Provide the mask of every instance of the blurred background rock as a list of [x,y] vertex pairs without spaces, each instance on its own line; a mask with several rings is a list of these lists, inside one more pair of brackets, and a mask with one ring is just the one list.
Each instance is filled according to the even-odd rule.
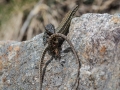
[[23,41],[31,39],[34,36],[43,32],[44,30],[44,26],[50,23],[54,24],[54,25],[56,28],[59,24],[61,20],[68,11],[77,4],[79,5],[79,9],[76,14],[76,16],[79,16],[85,13],[105,13],[114,14],[119,13],[116,15],[120,15],[120,0],[0,0],[0,40],[12,40]]

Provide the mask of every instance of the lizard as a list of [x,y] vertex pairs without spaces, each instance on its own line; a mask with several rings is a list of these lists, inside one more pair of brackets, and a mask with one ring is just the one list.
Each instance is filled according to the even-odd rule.
[[[75,87],[74,87],[75,89],[74,90],[77,90],[79,84],[79,74],[80,74],[80,71],[79,71],[81,67],[81,64],[77,52],[75,51],[75,49],[72,43],[71,43],[71,41],[67,38],[67,36],[65,36],[64,34],[61,34],[61,33],[55,33],[53,34],[49,37],[49,40],[48,40],[48,45],[50,45],[49,48],[52,48],[53,50],[55,49],[53,49],[54,48],[54,45],[52,43],[53,41],[52,41],[55,38],[56,39],[57,37],[62,37],[63,39],[66,40],[68,44],[69,44],[73,53],[75,55],[75,57],[79,65],[78,67],[78,74],[77,74],[77,77],[75,81],[76,81],[75,84],[73,86],[75,86]],[[75,84],[77,83],[77,86],[75,86]],[[78,83],[77,82],[78,82]]]
[[[78,10],[78,7],[80,7],[77,5],[66,14],[65,17],[62,19],[62,21],[61,21],[60,25],[56,28],[56,31],[57,33],[61,33],[65,35],[67,35],[68,32],[69,32],[69,26],[70,26],[70,23],[75,13],[76,13],[77,10]],[[45,27],[45,32],[43,36],[43,40],[44,42],[43,43],[44,43],[44,45],[47,43],[47,39],[49,38],[47,36],[49,36],[52,35],[53,33],[55,33],[55,29],[54,29],[55,27],[51,24],[46,25],[46,27]],[[48,35],[46,36],[46,35]]]
[[[48,51],[52,45],[52,48],[54,48],[54,45],[59,45],[59,43],[58,42],[54,44],[51,43],[54,41],[51,41],[55,38],[56,40],[56,37],[62,37],[63,38],[69,43],[74,54],[76,59],[78,60],[79,64],[79,68],[78,69],[80,69],[81,65],[79,61],[79,59],[77,53],[76,53],[74,48],[72,44],[69,39],[66,38],[68,37],[64,36],[68,34],[66,33],[68,33],[71,20],[73,17],[78,8],[78,5],[75,6],[75,7],[66,14],[65,19],[64,17],[60,25],[56,30],[57,30],[57,33],[55,33],[55,29],[53,25],[51,24],[47,25],[46,28],[46,34],[47,36],[44,35],[43,37],[43,41],[44,40],[46,41],[44,43],[45,47],[42,54],[41,60],[39,64],[39,72],[40,86],[40,90],[42,90],[42,81],[43,83],[42,71],[43,61],[46,51]],[[78,75],[77,78],[79,75],[79,70],[78,71]],[[53,54],[55,54],[57,53],[54,51],[52,51],[56,53]],[[78,83],[79,85],[79,81],[78,79]],[[60,47],[62,44],[61,42]],[[62,42],[64,41],[63,39]]]
[[[65,19],[64,17],[59,27],[56,29],[58,33],[67,34],[70,23],[70,22],[78,8],[78,5],[75,6],[75,7],[66,14]],[[43,82],[42,78],[42,74],[41,70],[42,72],[43,61],[45,54],[48,49],[48,43],[45,47],[45,49],[43,51],[40,64],[39,65],[40,68],[39,73],[40,77],[39,75],[40,81],[40,89],[42,89],[42,80]],[[49,25],[52,27],[47,26],[49,27],[46,26],[47,31],[46,29],[48,36],[49,36],[53,34],[54,32],[54,28],[50,28],[55,26]],[[52,34],[51,32],[52,29]],[[49,35],[48,33],[49,31]],[[43,39],[44,39],[44,38],[43,37]],[[46,39],[46,41],[47,41],[47,40]]]

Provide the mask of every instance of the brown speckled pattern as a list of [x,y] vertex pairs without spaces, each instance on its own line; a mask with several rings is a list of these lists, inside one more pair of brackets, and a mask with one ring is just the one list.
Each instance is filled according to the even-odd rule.
[[[119,17],[113,15],[105,14],[97,14],[89,13],[76,18],[72,19],[69,36],[68,38],[70,39],[78,54],[82,64],[81,66],[79,78],[80,78],[79,89],[77,90],[120,90],[120,41],[119,43],[120,37],[120,22]],[[41,55],[42,51],[44,48],[43,44],[42,39],[43,34],[41,34],[36,36],[32,39],[28,41],[23,42],[5,41],[1,41],[0,44],[0,90],[38,90],[39,86],[39,77],[38,73],[39,69],[38,68]],[[60,62],[59,60],[55,60],[53,59],[47,66],[45,75],[43,83],[43,90],[71,90],[72,85],[74,85],[75,79],[77,75],[77,70],[78,64],[75,60],[75,59],[74,55],[70,52],[66,53],[61,53],[62,58],[61,56]],[[63,50],[68,47],[68,43],[64,42],[62,48]],[[50,57],[47,53],[43,61],[46,61],[50,59]],[[62,62],[63,66],[61,64]]]

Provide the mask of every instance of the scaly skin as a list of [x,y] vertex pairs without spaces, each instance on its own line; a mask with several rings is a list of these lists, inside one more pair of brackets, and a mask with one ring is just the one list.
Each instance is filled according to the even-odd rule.
[[39,90],[42,90],[43,77],[42,76],[42,69],[44,57],[48,49],[48,44],[47,44],[44,49],[42,53],[41,61],[39,63],[39,82],[40,80]]
[[[47,43],[47,39],[50,38],[46,36],[49,36],[56,32],[59,33],[63,33],[61,34],[67,35],[69,31],[69,29],[70,23],[74,15],[78,9],[78,5],[76,5],[73,9],[68,12],[62,20],[60,24],[55,30],[54,32],[54,26],[51,24],[46,25],[45,29],[45,33],[43,37],[44,45]],[[62,43],[64,41],[63,39]]]
[[68,12],[62,20],[62,21],[59,26],[56,30],[57,33],[61,33],[65,35],[67,35],[67,34],[69,30],[70,23],[73,17],[78,9],[78,5],[76,5],[73,9]]
[[[52,45],[52,41],[54,38],[61,37],[65,40],[67,41],[71,48],[73,53],[74,54],[77,61],[79,65],[78,68],[78,72],[76,80],[74,86],[73,84],[74,88],[73,90],[77,90],[79,83],[79,78],[81,65],[79,58],[75,50],[73,45],[69,39],[63,34],[59,33],[56,33],[50,36],[48,41],[48,45]],[[49,47],[52,48],[52,47],[53,46]],[[77,82],[77,87],[76,85]],[[53,48],[54,50],[54,47]]]
[[[78,5],[76,5],[73,9],[68,12],[62,20],[62,23],[61,21],[60,25],[56,30],[57,33],[61,33],[61,36],[60,34],[58,35],[59,34],[55,34],[55,36],[63,38],[66,40],[67,40],[67,41],[70,45],[72,49],[74,54],[75,54],[76,59],[79,61],[78,59],[79,59],[75,51],[73,46],[69,40],[67,39],[65,39],[65,38],[62,34],[67,35],[67,34],[69,30],[70,23],[74,15],[78,8]],[[52,41],[53,43],[53,40],[52,39],[48,39],[48,38],[53,38],[53,36],[51,37],[52,33],[54,36],[53,32],[54,30],[54,25],[53,28],[51,24],[50,27],[51,25],[50,29],[48,26],[48,29],[45,29],[49,31],[46,31],[46,34],[47,36],[44,35],[43,40],[45,40],[44,45],[45,43],[45,49],[43,51],[41,59],[39,66],[39,72],[40,86],[40,90],[42,90],[42,84],[43,80],[42,73],[43,62],[45,54],[47,50],[51,52],[50,50],[49,50],[51,45],[50,45]],[[58,45],[60,43],[60,47],[61,46],[64,40],[61,40],[61,41],[57,39],[57,40],[59,43],[56,44]],[[53,53],[58,54],[56,52]],[[48,34],[51,33],[51,35]],[[54,47],[53,48],[55,51]],[[48,32],[50,33],[47,33]],[[47,37],[48,36],[50,37]],[[48,42],[50,43],[47,43]]]
[[[45,47],[44,52],[42,54],[40,65],[39,64],[40,69],[39,73],[40,77],[39,75],[40,79],[40,83],[41,81],[40,86],[40,90],[42,90],[42,85],[43,81],[42,70],[43,62],[45,54],[48,49],[49,48],[47,47],[52,48],[52,47],[47,45],[52,45],[52,42],[53,38],[61,37],[65,39],[67,41],[71,48],[73,52],[73,54],[74,54],[77,61],[79,65],[78,68],[78,72],[77,77],[75,81],[75,84],[73,85],[74,87],[73,86],[74,89],[72,90],[77,90],[78,88],[79,83],[79,79],[81,64],[79,58],[75,50],[73,45],[69,39],[63,34],[59,33],[56,33],[52,35],[49,37],[48,43]],[[77,82],[77,86],[76,84]],[[55,48],[53,48],[53,49],[54,49]]]

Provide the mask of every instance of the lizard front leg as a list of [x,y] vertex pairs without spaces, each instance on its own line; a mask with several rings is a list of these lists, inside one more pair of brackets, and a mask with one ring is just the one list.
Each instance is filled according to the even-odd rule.
[[[73,90],[77,90],[77,89],[79,85],[79,78],[81,65],[79,58],[77,54],[73,45],[69,39],[63,34],[59,33],[56,33],[50,36],[48,41],[48,45],[51,45],[50,47],[53,49],[55,48],[52,46],[53,41],[52,43],[52,41],[54,38],[58,38],[59,37],[63,38],[67,41],[70,46],[72,50],[74,55],[75,55],[76,60],[77,60],[79,65],[78,70],[77,78],[76,78],[74,86],[75,89]],[[76,85],[77,82],[77,87]],[[59,44],[58,42],[57,44]],[[56,54],[56,53],[55,52],[55,54]]]

